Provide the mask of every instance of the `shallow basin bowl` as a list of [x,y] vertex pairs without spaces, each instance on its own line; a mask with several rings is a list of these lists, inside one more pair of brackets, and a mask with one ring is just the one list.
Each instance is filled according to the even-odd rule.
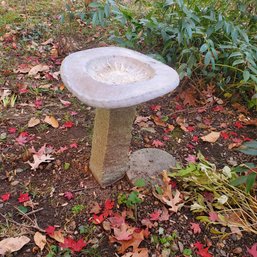
[[109,109],[133,106],[147,101],[163,95],[170,92],[179,85],[179,78],[177,72],[170,67],[152,58],[135,51],[124,48],[116,47],[102,47],[81,51],[71,54],[65,58],[61,66],[61,76],[64,83],[67,88],[84,103],[91,106]]

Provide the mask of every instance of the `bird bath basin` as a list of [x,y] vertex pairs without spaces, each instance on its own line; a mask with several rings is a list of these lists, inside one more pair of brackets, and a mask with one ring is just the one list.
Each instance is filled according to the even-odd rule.
[[113,183],[123,177],[128,169],[128,155],[131,138],[131,130],[135,114],[135,106],[168,93],[178,86],[179,82],[179,78],[177,72],[170,67],[160,62],[140,53],[128,49],[117,47],[101,47],[82,51],[74,53],[66,57],[61,66],[61,77],[66,87],[79,99],[84,103],[90,106],[96,107],[96,112],[89,168],[101,186],[105,187]]

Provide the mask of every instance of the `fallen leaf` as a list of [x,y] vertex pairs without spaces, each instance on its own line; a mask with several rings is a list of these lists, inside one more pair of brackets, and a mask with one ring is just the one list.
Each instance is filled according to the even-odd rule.
[[46,236],[40,233],[41,232],[36,232],[34,236],[34,240],[36,245],[40,248],[41,252],[43,250],[46,244]]
[[35,66],[30,69],[28,73],[29,76],[34,76],[38,74],[40,72],[45,72],[49,71],[49,66],[47,65],[41,64],[39,64]]
[[58,128],[59,127],[59,123],[58,122],[55,118],[54,116],[46,116],[44,120],[44,122],[50,125],[55,128]]
[[164,184],[162,187],[163,194],[158,194],[154,189],[153,194],[153,195],[162,202],[170,207],[169,210],[175,212],[176,212],[180,209],[183,204],[181,204],[183,198],[180,197],[181,193],[177,190],[172,190],[172,188],[170,184],[170,180],[171,181],[167,174],[167,171],[164,171],[163,174],[163,180]]
[[210,212],[209,215],[209,220],[213,222],[217,221],[219,218],[217,213],[215,212]]
[[21,193],[20,194],[20,195],[18,199],[19,203],[22,203],[30,200],[30,197],[28,193],[23,193],[25,194]]
[[69,200],[73,199],[74,197],[73,193],[68,191],[64,193],[64,197]]
[[52,234],[48,234],[49,236],[58,242],[63,243],[64,241],[64,237],[61,230],[57,230],[59,231],[53,231],[53,233]]
[[159,140],[153,140],[152,145],[158,148],[159,147],[163,147],[165,144]]
[[190,226],[191,224],[191,229],[192,229],[194,234],[201,233],[201,229],[199,224],[197,223],[192,223],[191,221]]
[[6,253],[10,253],[15,252],[19,250],[25,245],[28,243],[29,243],[30,239],[29,238],[25,236],[20,236],[22,237],[12,237],[4,239],[1,241],[0,242],[0,255],[5,255]]
[[28,127],[34,127],[40,123],[40,120],[37,118],[33,117],[29,120],[28,125]]
[[220,132],[212,132],[206,135],[201,137],[202,140],[206,142],[214,143],[215,142],[219,139],[220,135]]
[[190,87],[180,93],[180,99],[184,102],[182,103],[186,106],[187,105],[192,106],[196,106],[196,92],[194,88]]
[[159,220],[161,213],[162,213],[161,210],[158,210],[154,211],[154,212],[150,214],[150,220],[153,221]]
[[124,257],[149,257],[148,249],[146,248],[138,248],[137,250],[133,252],[129,252],[121,256]]
[[8,201],[10,197],[10,193],[7,193],[0,196],[0,197],[4,203],[5,202]]
[[81,239],[77,241],[76,241],[73,239],[69,237],[68,238],[64,238],[64,242],[59,245],[64,248],[68,248],[75,252],[79,252],[88,244],[82,239]]
[[99,214],[101,210],[101,209],[100,205],[96,202],[92,203],[94,204],[91,210],[90,209],[90,213]]
[[48,233],[46,234],[50,236],[54,234],[55,228],[54,226],[48,226],[45,230],[45,232]]
[[131,239],[132,237],[133,231],[134,233],[134,228],[131,227],[125,223],[121,224],[120,228],[114,228],[114,238],[115,236],[116,240],[121,241],[126,241]]
[[247,252],[253,256],[253,257],[257,257],[257,243],[255,243],[255,245],[254,243],[250,249],[247,247]]

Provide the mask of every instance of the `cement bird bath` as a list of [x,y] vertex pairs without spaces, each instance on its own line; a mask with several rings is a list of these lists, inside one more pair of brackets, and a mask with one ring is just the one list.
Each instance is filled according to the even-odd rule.
[[112,184],[123,177],[128,169],[128,155],[131,138],[131,130],[135,114],[135,106],[142,103],[158,97],[170,92],[178,86],[179,82],[179,77],[176,71],[164,64],[147,56],[132,50],[118,47],[101,47],[82,51],[74,53],[66,57],[61,66],[61,77],[66,87],[79,99],[84,103],[90,106],[96,107],[96,112],[92,144],[92,148],[89,167],[94,176],[101,186],[104,187]]

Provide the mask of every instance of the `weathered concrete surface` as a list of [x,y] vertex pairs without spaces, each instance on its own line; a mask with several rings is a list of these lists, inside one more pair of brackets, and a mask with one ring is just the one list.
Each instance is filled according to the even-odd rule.
[[134,106],[129,108],[123,108],[107,110],[108,109],[96,109],[96,113],[94,127],[91,156],[89,166],[92,173],[101,186],[105,187],[112,184],[123,177],[128,169],[128,163],[129,159],[128,154],[132,135],[131,132],[133,121],[135,117],[135,110]]
[[139,178],[145,179],[148,183],[153,185],[162,183],[162,177],[161,175],[163,170],[168,170],[171,168],[176,166],[176,161],[174,157],[168,153],[162,150],[153,148],[143,148],[145,149],[138,150],[131,154],[129,164],[130,168],[127,172],[127,176],[132,184]]

